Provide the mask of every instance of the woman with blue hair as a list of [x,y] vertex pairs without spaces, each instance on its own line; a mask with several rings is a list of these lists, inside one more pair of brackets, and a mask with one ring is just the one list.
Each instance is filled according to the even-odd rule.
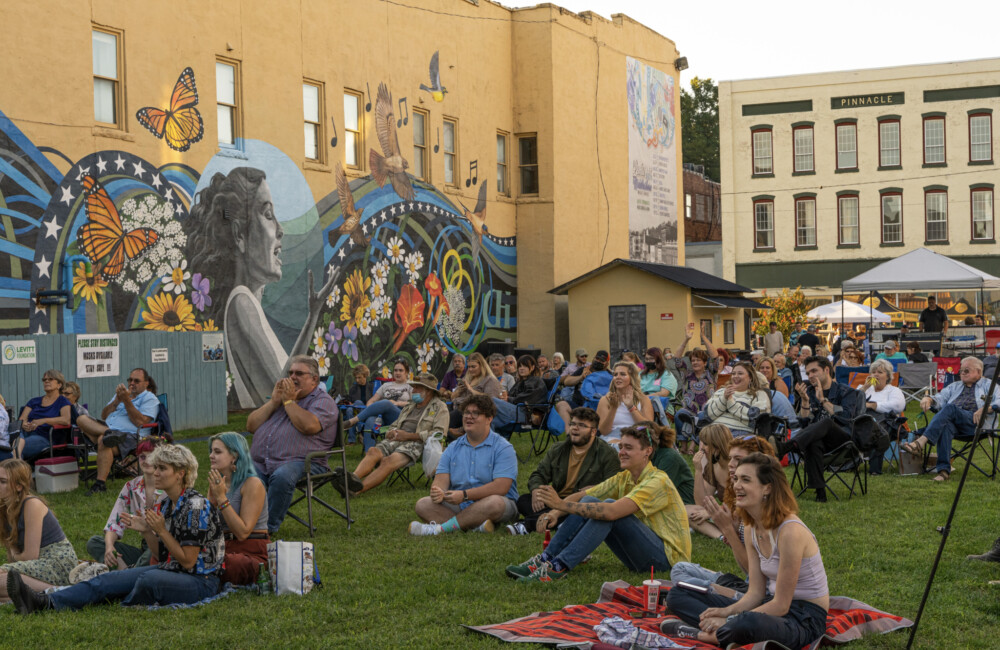
[[254,467],[248,444],[243,436],[234,432],[226,432],[211,436],[210,445],[209,500],[219,511],[225,539],[225,551],[224,570],[220,579],[222,584],[250,585],[254,582],[258,574],[260,565],[268,562],[267,547],[269,540],[267,525],[268,513],[266,490]]

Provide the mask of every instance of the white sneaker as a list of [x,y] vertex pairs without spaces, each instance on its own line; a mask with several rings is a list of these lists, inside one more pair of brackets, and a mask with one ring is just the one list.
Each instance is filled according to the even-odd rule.
[[519,522],[506,526],[508,533],[512,535],[525,535],[529,534],[529,532],[524,524]]
[[487,533],[493,533],[495,529],[495,523],[488,519],[481,524],[481,525],[474,529],[476,532]]
[[416,521],[411,521],[409,528],[409,534],[416,536],[420,536],[437,535],[442,533],[442,527],[435,522],[431,522],[426,524]]

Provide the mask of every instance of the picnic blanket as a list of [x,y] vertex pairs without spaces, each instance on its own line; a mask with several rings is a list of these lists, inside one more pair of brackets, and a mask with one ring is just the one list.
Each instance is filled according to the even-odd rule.
[[[594,649],[608,647],[600,643],[594,627],[609,617],[621,617],[631,621],[638,628],[658,634],[660,623],[666,615],[662,606],[663,617],[631,619],[627,611],[643,608],[645,602],[643,587],[631,585],[624,581],[603,583],[598,601],[593,604],[567,606],[558,611],[540,612],[499,624],[464,627],[510,642],[553,644],[566,648]],[[877,610],[862,602],[846,597],[831,597],[826,634],[807,648],[813,650],[821,644],[843,644],[871,633],[883,634],[912,626],[913,621]],[[785,647],[773,642],[764,642],[745,646],[743,650],[772,650]],[[687,639],[678,641],[679,645],[700,650],[718,647]],[[661,594],[673,584],[668,581],[661,581]]]

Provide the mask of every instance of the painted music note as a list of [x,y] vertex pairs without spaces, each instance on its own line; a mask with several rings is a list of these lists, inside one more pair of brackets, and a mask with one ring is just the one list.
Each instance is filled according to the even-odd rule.
[[332,129],[332,136],[330,141],[330,145],[333,149],[337,147],[338,140],[338,136],[335,122],[335,118],[331,117]]
[[404,125],[408,124],[408,110],[407,99],[408,98],[404,97],[398,100],[398,104],[400,108],[401,113],[405,113],[406,115],[397,120],[397,129]]
[[470,166],[469,173],[470,178],[467,179],[465,185],[469,187],[474,184],[478,184],[478,159],[477,159],[470,162]]
[[438,127],[437,132],[437,141],[433,148],[434,153],[438,153],[440,146],[440,130]]
[[370,89],[370,85],[366,82],[368,101],[365,106],[365,111],[369,113],[372,109],[371,94]]

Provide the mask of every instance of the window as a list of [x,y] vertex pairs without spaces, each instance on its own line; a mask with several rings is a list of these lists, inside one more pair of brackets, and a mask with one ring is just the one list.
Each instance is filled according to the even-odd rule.
[[993,217],[993,192],[991,188],[985,189],[976,189],[972,190],[972,231],[974,240],[991,240],[994,238]]
[[724,331],[724,344],[735,344],[735,321],[728,319],[723,321]]
[[796,247],[816,247],[816,205],[815,198],[801,198],[795,200]]
[[692,217],[692,195],[689,193],[685,193],[685,218],[690,220]]
[[948,240],[947,207],[947,192],[943,190],[934,190],[925,192],[925,237],[928,242],[943,242]]
[[216,66],[217,120],[218,138],[219,146],[234,147],[240,135],[239,131],[238,82],[238,70],[236,64],[217,61]]
[[498,194],[509,196],[508,156],[508,134],[502,132],[498,132],[497,137],[497,190]]
[[456,175],[457,159],[457,125],[456,120],[445,118],[443,123],[444,143],[443,141],[444,153],[444,179],[446,184],[456,186],[458,185],[458,179]]
[[929,117],[924,119],[923,125],[924,139],[924,164],[944,164],[946,161],[945,142],[945,123],[943,117]]
[[774,249],[774,207],[773,200],[759,200],[754,203],[755,249]]
[[712,319],[700,319],[700,325],[702,334],[709,340],[713,339],[712,338],[713,332],[713,324]]
[[709,221],[708,208],[708,197],[702,194],[697,194],[696,199],[695,220],[705,222]]
[[879,142],[880,152],[879,167],[896,167],[901,165],[900,148],[900,124],[899,120],[885,120],[879,122]]
[[413,126],[413,161],[411,172],[415,177],[425,181],[429,179],[428,150],[427,144],[430,138],[428,133],[429,121],[427,112],[420,109],[414,108],[412,112]]
[[345,163],[348,167],[358,169],[362,168],[362,151],[363,143],[361,123],[361,110],[362,94],[354,91],[345,90],[343,98],[344,102],[344,121]]
[[903,243],[902,228],[902,197],[901,193],[892,192],[894,193],[883,193],[881,197],[882,241],[883,244]]
[[92,30],[92,39],[94,106],[94,118],[96,122],[122,127],[122,103],[119,58],[119,34],[96,30]]
[[323,98],[322,85],[314,82],[303,82],[304,132],[304,143],[305,159],[320,162],[325,151],[323,131]]
[[772,144],[772,132],[770,128],[752,131],[753,159],[753,174],[773,174]]
[[856,195],[843,195],[838,198],[839,245],[860,245],[859,228],[859,197]]
[[992,161],[992,148],[991,115],[984,113],[970,115],[969,120],[970,154],[970,162],[977,162]]
[[794,164],[794,172],[809,172],[814,171],[814,133],[812,125],[793,128]]
[[537,138],[536,134],[526,136],[518,136],[520,183],[521,181],[520,193],[528,195],[539,193],[539,180]]
[[836,125],[836,132],[837,154],[836,166],[838,170],[852,170],[858,168],[857,147],[857,128],[855,122]]

